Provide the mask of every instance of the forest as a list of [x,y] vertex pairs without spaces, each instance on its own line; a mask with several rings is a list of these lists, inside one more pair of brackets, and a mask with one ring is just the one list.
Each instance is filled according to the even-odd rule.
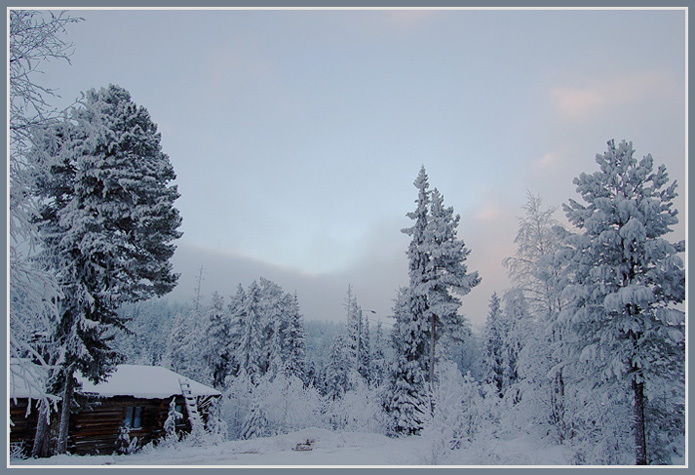
[[[553,217],[553,209],[544,207],[540,198],[529,194],[516,238],[518,252],[504,261],[517,286],[492,295],[484,331],[476,333],[458,310],[458,299],[450,288],[438,295],[432,292],[444,286],[429,276],[425,279],[411,263],[411,274],[418,274],[417,286],[399,289],[388,328],[370,319],[350,287],[346,290],[343,324],[302,320],[298,299],[264,277],[226,300],[215,292],[207,304],[196,287],[189,304],[152,301],[123,307],[121,313],[132,318],[130,326],[137,336],[119,336],[117,345],[129,362],[162,365],[215,386],[224,393],[217,409],[228,439],[246,439],[284,434],[310,427],[324,427],[336,431],[374,432],[392,436],[421,435],[437,442],[443,457],[467,445],[529,431],[534,437],[569,447],[575,464],[630,464],[635,462],[635,397],[633,380],[638,360],[644,389],[642,401],[648,464],[664,464],[684,454],[684,323],[682,311],[670,305],[654,307],[653,319],[623,315],[623,321],[595,321],[584,313],[586,293],[570,270],[576,251],[568,244],[580,235],[568,233]],[[459,289],[470,289],[480,277],[465,272],[466,247],[452,234],[445,238],[423,238],[418,250],[433,242],[442,262],[457,263],[458,268],[431,265],[432,257],[424,259],[427,268],[450,282],[458,275]],[[649,328],[650,339],[631,347],[625,328]],[[414,313],[413,289],[425,289],[423,313]],[[641,293],[647,286],[639,288],[616,287],[612,294]],[[428,197],[424,168],[418,178],[421,197]],[[429,227],[433,227],[432,206],[422,212]],[[450,243],[456,252],[444,254],[441,243]],[[619,295],[603,294],[602,301],[610,301]],[[456,222],[448,207],[449,225]],[[640,355],[639,347],[651,349]]]
[[[528,193],[514,241],[517,251],[503,261],[513,286],[492,294],[483,332],[476,332],[460,309],[462,301],[486,276],[468,268],[469,249],[459,234],[459,216],[430,181],[424,165],[414,179],[414,208],[407,215],[412,225],[399,231],[408,236],[408,285],[393,290],[393,310],[387,321],[375,320],[349,285],[346,290],[341,324],[303,319],[300,297],[261,276],[232,295],[202,295],[203,267],[188,303],[169,302],[165,297],[178,283],[170,261],[181,233],[175,170],[160,144],[161,136],[146,108],[135,103],[128,91],[116,85],[86,91],[81,101],[66,111],[52,111],[46,106],[51,92],[30,81],[36,63],[47,58],[67,59],[70,47],[61,36],[71,16],[10,12],[10,357],[49,368],[42,391],[34,457],[65,453],[70,411],[80,373],[93,382],[105,381],[119,363],[160,365],[221,391],[222,397],[213,404],[206,434],[195,434],[203,445],[276,436],[313,428],[428,440],[440,463],[455,463],[458,452],[520,435],[566,448],[570,465],[671,464],[685,456],[685,241],[672,242],[669,235],[679,216],[673,205],[678,186],[649,154],[639,159],[631,142],[610,140],[595,161],[597,166],[573,179],[577,198],[561,205],[569,226],[560,223],[557,208],[545,206],[540,196]],[[48,416],[61,399],[57,445],[48,449]]]

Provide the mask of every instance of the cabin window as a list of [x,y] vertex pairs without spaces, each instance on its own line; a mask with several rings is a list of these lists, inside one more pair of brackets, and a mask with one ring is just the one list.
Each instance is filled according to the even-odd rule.
[[141,421],[142,417],[142,407],[131,407],[126,407],[125,421],[125,425],[130,429],[138,429],[142,427]]

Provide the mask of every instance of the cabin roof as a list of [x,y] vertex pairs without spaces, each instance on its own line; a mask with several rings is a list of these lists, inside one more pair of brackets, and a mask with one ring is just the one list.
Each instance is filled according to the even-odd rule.
[[122,396],[130,396],[148,399],[161,399],[183,393],[179,381],[184,380],[190,384],[192,396],[218,396],[222,394],[215,389],[184,377],[172,371],[162,367],[152,366],[123,364],[118,366],[115,372],[105,381],[95,385],[82,376],[77,379],[83,384],[80,392],[99,395],[103,397]]
[[[117,366],[116,371],[109,376],[107,380],[95,385],[80,374],[76,376],[82,386],[79,393],[94,395],[102,397],[125,396],[147,399],[162,399],[183,393],[179,381],[189,382],[192,396],[221,396],[220,392],[215,389],[180,375],[163,367],[139,365],[122,364]],[[38,398],[41,393],[38,389],[43,387],[42,382],[45,378],[45,370],[41,367],[31,364],[21,364],[13,359],[11,363],[10,380],[10,398]]]

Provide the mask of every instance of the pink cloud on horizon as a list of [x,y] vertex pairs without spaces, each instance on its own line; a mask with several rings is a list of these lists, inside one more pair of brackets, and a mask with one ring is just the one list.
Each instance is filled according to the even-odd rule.
[[666,73],[659,71],[646,71],[638,73],[619,75],[592,82],[581,86],[557,86],[550,91],[551,101],[556,111],[561,118],[580,121],[588,119],[612,107],[629,105],[638,102],[655,95],[662,95],[672,90],[674,82]]

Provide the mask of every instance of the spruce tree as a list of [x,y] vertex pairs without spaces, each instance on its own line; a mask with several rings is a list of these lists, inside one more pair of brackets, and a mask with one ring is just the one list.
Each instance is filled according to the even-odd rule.
[[224,389],[225,381],[230,372],[230,367],[232,360],[233,345],[230,339],[231,329],[231,322],[229,316],[225,311],[224,298],[216,292],[212,296],[211,307],[208,313],[209,322],[206,328],[206,332],[205,341],[206,345],[203,352],[203,356],[211,373],[213,386],[218,389]]
[[265,278],[260,278],[260,306],[262,330],[260,340],[262,348],[260,353],[261,359],[259,366],[262,375],[269,373],[272,379],[283,370],[285,358],[285,348],[283,341],[287,323],[286,319],[285,296],[280,286]]
[[242,306],[239,311],[240,326],[239,335],[239,340],[237,345],[236,358],[242,371],[250,377],[252,383],[257,383],[259,379],[263,374],[262,370],[262,366],[265,356],[263,353],[264,348],[262,340],[264,330],[262,316],[261,289],[257,282],[253,281],[246,292]]
[[362,326],[361,345],[360,358],[358,364],[358,372],[363,379],[370,385],[372,378],[371,344],[370,337],[370,328],[369,319],[364,315]]
[[305,345],[304,326],[297,296],[284,292],[280,286],[264,277],[259,282],[253,281],[246,290],[239,284],[236,295],[232,297],[228,308],[229,326],[227,339],[232,349],[229,355],[229,367],[228,374],[236,377],[242,372],[250,376],[253,384],[258,384],[262,376],[271,381],[279,375],[295,376],[301,380],[305,380]]
[[454,215],[452,207],[445,207],[442,194],[435,188],[432,193],[432,198],[429,221],[427,226],[428,234],[426,250],[429,256],[429,263],[425,274],[421,276],[417,286],[425,286],[428,294],[428,312],[431,323],[430,348],[430,381],[433,381],[436,341],[444,334],[455,334],[460,327],[465,326],[465,320],[457,313],[462,301],[451,293],[465,295],[481,281],[477,272],[468,272],[466,261],[470,251],[461,240],[457,239],[457,229],[460,219],[459,215]]
[[305,381],[306,377],[305,371],[306,361],[305,333],[297,295],[286,294],[284,300],[284,316],[286,321],[283,334],[282,343],[284,350],[283,370],[286,376],[297,376],[300,380]]
[[167,339],[166,350],[163,357],[164,366],[177,373],[189,376],[193,376],[196,371],[192,371],[193,367],[193,355],[191,350],[193,346],[192,337],[193,334],[189,310],[189,308],[179,313],[174,317],[172,327]]
[[503,361],[503,390],[506,396],[512,388],[512,401],[516,403],[521,396],[516,386],[519,380],[519,357],[527,341],[531,322],[528,311],[528,306],[523,293],[518,289],[510,289],[503,297],[504,305],[503,318],[504,334],[502,351]]
[[385,347],[386,343],[383,331],[382,322],[378,320],[377,324],[373,344],[371,344],[371,373],[370,384],[374,387],[380,387],[385,380],[387,367],[385,352]]
[[176,406],[176,398],[177,397],[173,396],[169,404],[168,408],[167,417],[164,422],[163,426],[165,438],[165,443],[172,443],[178,440],[178,435],[176,432],[176,427],[177,421],[183,419],[183,414],[177,411]]
[[362,308],[357,301],[357,297],[353,292],[350,285],[348,288],[344,306],[346,310],[346,326],[350,363],[350,371],[356,372],[366,380],[368,377],[368,341],[366,321]]
[[664,165],[654,170],[652,156],[648,155],[638,161],[631,143],[624,141],[617,145],[611,140],[605,153],[595,156],[599,169],[591,175],[583,173],[573,181],[585,205],[571,199],[564,207],[567,217],[579,232],[569,234],[566,241],[572,250],[567,253],[569,275],[572,280],[565,293],[570,302],[563,314],[575,337],[564,345],[571,359],[578,365],[591,368],[586,374],[590,384],[603,389],[609,394],[631,394],[632,418],[630,424],[633,432],[636,464],[646,464],[648,460],[646,417],[648,401],[645,396],[651,384],[683,385],[684,371],[684,312],[677,307],[685,299],[685,275],[680,255],[685,249],[685,242],[670,242],[666,237],[677,222],[677,210],[672,206],[676,193],[676,182],[670,182]]
[[339,399],[348,391],[352,389],[350,374],[351,372],[351,356],[349,344],[347,337],[340,333],[334,337],[331,347],[330,359],[326,374],[326,396],[333,400]]
[[423,336],[427,326],[427,321],[417,317],[417,308],[412,307],[420,301],[412,297],[409,287],[404,287],[399,290],[393,309],[395,320],[392,330],[391,337],[395,352],[395,361],[389,379],[389,390],[384,404],[386,412],[390,415],[393,432],[399,435],[415,435],[420,434],[428,415],[428,407],[426,377],[426,345],[427,339]]
[[490,299],[489,310],[484,329],[484,343],[483,362],[485,374],[485,381],[494,386],[500,398],[503,396],[503,385],[505,370],[504,359],[504,347],[505,331],[499,296],[494,292]]
[[249,412],[243,421],[241,432],[241,437],[244,439],[251,439],[270,436],[273,434],[271,425],[266,416],[265,411],[260,401],[254,401]]
[[231,353],[230,374],[235,377],[239,375],[241,370],[240,358],[240,353],[238,350],[238,345],[240,341],[244,326],[244,309],[246,298],[246,291],[240,283],[237,288],[236,294],[230,297],[230,302],[228,306],[228,313],[230,317],[230,341],[232,346]]
[[[445,333],[450,335],[465,322],[458,312],[461,302],[452,292],[465,296],[480,281],[477,272],[468,272],[466,262],[469,251],[457,236],[457,228],[460,217],[453,214],[453,208],[444,206],[443,197],[438,190],[429,191],[428,177],[423,166],[414,183],[418,191],[415,210],[407,215],[415,224],[401,231],[412,237],[407,253],[409,264],[409,285],[407,291],[401,293],[398,298],[396,311],[398,336],[402,340],[397,347],[399,351],[396,386],[408,387],[398,399],[408,405],[418,405],[427,398],[426,391],[431,392],[435,377],[436,343]],[[408,433],[419,433],[423,418],[416,414],[421,410],[409,408],[402,412],[399,430]],[[428,389],[419,388],[423,377]]]
[[426,368],[424,361],[427,350],[429,332],[428,328],[428,295],[429,287],[423,281],[428,272],[430,257],[427,252],[430,193],[428,178],[424,167],[422,167],[414,184],[418,191],[415,211],[410,212],[406,215],[415,222],[412,227],[403,229],[402,232],[412,237],[408,249],[407,254],[409,262],[409,290],[400,294],[397,302],[407,299],[409,301],[398,304],[401,312],[413,312],[412,316],[408,315],[399,322],[404,327],[399,330],[412,334],[414,348],[406,350],[422,364],[422,368]]

